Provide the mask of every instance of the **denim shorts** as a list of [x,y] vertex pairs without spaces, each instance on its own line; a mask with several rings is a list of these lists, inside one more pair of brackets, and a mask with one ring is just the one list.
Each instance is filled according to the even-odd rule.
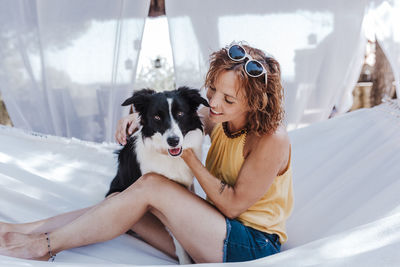
[[226,238],[224,241],[223,254],[223,262],[237,262],[253,260],[271,255],[279,252],[281,246],[278,235],[274,234],[265,233],[244,225],[238,221],[226,218],[227,233]]

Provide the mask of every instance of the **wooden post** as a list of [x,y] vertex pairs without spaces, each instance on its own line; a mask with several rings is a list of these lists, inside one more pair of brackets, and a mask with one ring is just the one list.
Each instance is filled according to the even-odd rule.
[[378,41],[375,41],[375,63],[372,74],[372,81],[373,83],[370,97],[370,101],[372,106],[378,105],[383,102],[381,101],[386,98],[390,99],[394,97],[395,89],[393,85],[394,80],[394,76],[389,62],[386,57]]

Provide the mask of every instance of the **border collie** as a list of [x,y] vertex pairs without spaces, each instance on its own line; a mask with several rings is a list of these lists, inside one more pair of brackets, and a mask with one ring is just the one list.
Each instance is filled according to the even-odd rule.
[[[116,152],[118,155],[118,171],[110,186],[107,196],[115,192],[121,192],[132,184],[145,173],[154,172],[162,175],[183,185],[189,189],[193,183],[193,173],[180,156],[184,148],[192,148],[198,158],[201,158],[203,135],[203,127],[197,112],[199,105],[202,104],[208,107],[208,102],[200,96],[198,90],[185,87],[181,87],[175,90],[157,93],[149,89],[143,89],[136,92],[121,105],[125,106],[133,104],[133,105],[140,118],[140,128],[127,140],[127,144],[120,150]],[[187,264],[191,263],[190,257],[186,253],[174,237],[173,238],[180,264]],[[168,154],[164,154],[159,152],[168,150]]]

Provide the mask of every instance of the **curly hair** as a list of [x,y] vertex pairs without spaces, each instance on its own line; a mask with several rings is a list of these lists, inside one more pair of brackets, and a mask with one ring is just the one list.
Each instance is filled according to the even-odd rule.
[[264,74],[259,77],[251,77],[245,72],[244,67],[246,60],[238,62],[230,59],[227,54],[226,47],[215,52],[210,55],[210,66],[205,78],[205,88],[213,87],[219,76],[226,71],[234,71],[239,83],[239,88],[243,88],[249,109],[248,120],[248,130],[259,135],[275,132],[278,127],[282,122],[284,117],[283,98],[283,88],[281,82],[280,64],[274,58],[265,55],[264,51],[241,44],[249,55],[258,61],[262,63],[267,72],[267,82],[265,82]]

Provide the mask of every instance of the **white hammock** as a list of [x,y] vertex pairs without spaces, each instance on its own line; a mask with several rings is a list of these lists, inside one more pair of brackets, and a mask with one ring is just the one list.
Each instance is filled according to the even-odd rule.
[[[239,266],[304,266],[309,265],[332,266],[393,266],[400,263],[400,147],[400,108],[397,102],[389,102],[374,108],[357,111],[289,133],[292,141],[295,202],[295,209],[287,224],[289,239],[281,253],[252,262],[233,264]],[[6,127],[0,127],[0,221],[25,222],[44,218],[68,211],[89,206],[101,201],[116,170],[116,159],[113,152],[119,145],[105,143],[101,144],[50,136],[46,136]],[[0,256],[0,266],[59,266],[102,266],[165,265],[178,264],[174,260],[138,239],[124,235],[110,241],[60,252],[53,263],[23,260]],[[221,264],[207,264],[203,266],[217,266]]]

